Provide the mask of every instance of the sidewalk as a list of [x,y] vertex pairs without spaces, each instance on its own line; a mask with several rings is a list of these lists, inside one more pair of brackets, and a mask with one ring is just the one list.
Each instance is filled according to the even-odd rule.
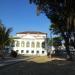
[[7,57],[4,59],[0,59],[0,67],[2,67],[8,65],[14,64],[21,61],[32,59],[33,57],[20,58],[17,58]]
[[15,63],[28,60],[29,61],[40,62],[44,62],[56,60],[67,60],[65,59],[61,58],[63,59],[59,58],[54,58],[56,57],[52,58],[54,57],[50,58],[46,57],[41,57],[37,56],[39,57],[35,56],[20,56],[16,58],[8,57],[4,58],[6,59],[0,59],[0,67],[2,67],[8,65],[15,64]]

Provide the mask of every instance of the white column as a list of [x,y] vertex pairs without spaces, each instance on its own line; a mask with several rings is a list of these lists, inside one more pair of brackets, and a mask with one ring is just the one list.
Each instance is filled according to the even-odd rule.
[[30,49],[31,47],[31,41],[29,41],[30,45]]

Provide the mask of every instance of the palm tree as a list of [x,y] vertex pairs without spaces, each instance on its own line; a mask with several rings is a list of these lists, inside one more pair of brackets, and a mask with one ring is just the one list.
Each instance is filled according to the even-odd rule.
[[12,28],[7,28],[3,25],[1,21],[0,22],[0,55],[3,59],[4,57],[4,52],[3,51],[5,47],[6,46],[10,44],[10,40],[11,40],[9,36],[10,36],[10,32],[12,31]]

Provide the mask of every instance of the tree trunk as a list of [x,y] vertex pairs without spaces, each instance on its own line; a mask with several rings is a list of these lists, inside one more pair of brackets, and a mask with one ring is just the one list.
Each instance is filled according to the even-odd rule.
[[[70,49],[69,49],[69,37],[66,37],[66,35],[64,34],[64,32],[62,32],[62,36],[64,39],[65,40],[66,53],[68,54],[66,55],[67,60],[72,61],[72,55],[71,56]],[[67,35],[67,36],[69,36]]]
[[66,58],[68,59],[66,60],[72,61],[72,56],[70,52],[69,45],[69,38],[66,38],[65,41],[65,45],[67,54]]
[[0,46],[0,56],[3,60],[4,58],[4,54],[3,50],[4,48]]

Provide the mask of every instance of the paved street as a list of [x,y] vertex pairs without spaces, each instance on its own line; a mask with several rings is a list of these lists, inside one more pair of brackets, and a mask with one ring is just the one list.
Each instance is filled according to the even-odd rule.
[[[27,60],[21,61],[23,62],[18,62],[18,63],[3,67],[4,68],[0,68],[0,75],[75,75],[75,62],[71,62],[63,60],[48,61],[45,61],[46,62],[42,61],[44,62],[40,61],[40,60],[44,59],[45,60],[45,58],[40,58],[42,57],[37,58],[37,57],[35,59]],[[36,62],[36,59],[38,59],[40,62]]]

